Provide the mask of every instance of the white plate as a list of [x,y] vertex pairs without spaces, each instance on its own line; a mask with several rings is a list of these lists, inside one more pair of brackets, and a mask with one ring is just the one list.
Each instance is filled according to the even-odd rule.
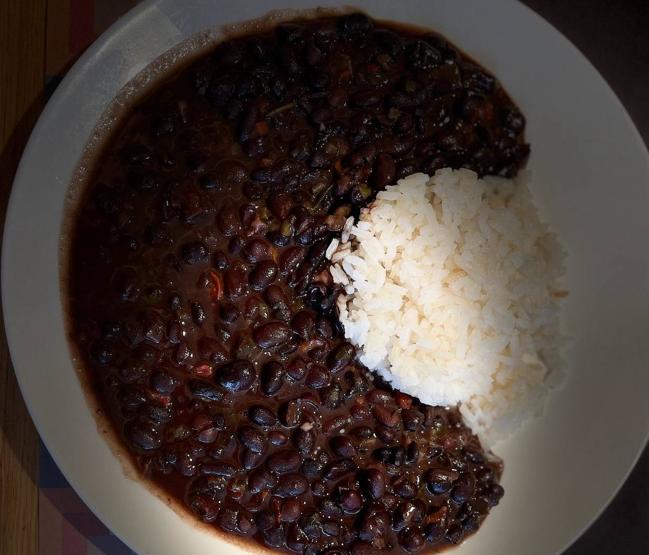
[[[522,5],[507,0],[462,0],[407,2],[360,0],[354,3],[376,17],[415,23],[441,32],[497,75],[528,117],[536,196],[570,252],[565,323],[575,341],[568,360],[570,376],[565,387],[551,398],[544,415],[497,449],[507,462],[503,481],[507,494],[477,535],[454,552],[458,555],[551,555],[559,553],[584,530],[609,501],[628,474],[646,440],[649,429],[649,342],[646,338],[649,321],[649,156],[635,128],[617,98],[585,58],[558,32]],[[2,272],[4,313],[12,358],[26,402],[43,440],[70,483],[107,526],[141,555],[243,553],[247,550],[198,529],[175,513],[140,484],[125,477],[122,467],[99,434],[72,366],[64,332],[59,280],[59,236],[67,187],[90,132],[113,97],[145,65],[182,40],[208,27],[249,19],[274,8],[305,7],[299,0],[240,0],[232,2],[162,0],[141,5],[109,29],[73,67],[49,103],[33,133],[16,177],[5,228]],[[330,0],[319,0],[319,5],[336,5]]]

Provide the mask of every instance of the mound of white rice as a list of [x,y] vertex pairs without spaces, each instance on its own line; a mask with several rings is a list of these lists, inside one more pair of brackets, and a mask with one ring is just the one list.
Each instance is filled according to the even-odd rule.
[[359,347],[361,361],[397,388],[431,405],[460,405],[461,412],[474,431],[489,445],[508,435],[526,419],[540,411],[544,398],[559,376],[559,299],[566,295],[560,287],[563,253],[555,237],[541,222],[523,177],[515,181],[491,177],[479,179],[473,171],[442,169],[432,179],[424,174],[415,174],[379,193],[375,202],[363,211],[356,226],[350,217],[340,244],[335,239],[328,250],[333,280],[343,285],[346,292],[337,299],[346,336]]

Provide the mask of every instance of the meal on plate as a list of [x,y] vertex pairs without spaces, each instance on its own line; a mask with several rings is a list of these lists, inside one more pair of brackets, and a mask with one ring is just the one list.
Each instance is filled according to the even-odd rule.
[[500,482],[503,464],[489,449],[538,410],[558,374],[558,309],[561,296],[562,252],[537,213],[522,169],[529,154],[523,115],[493,76],[436,33],[380,22],[355,14],[298,19],[227,39],[160,82],[130,107],[96,158],[73,216],[66,283],[71,343],[98,406],[143,477],[207,524],[275,550],[311,554],[408,553],[438,551],[473,534],[504,495]]

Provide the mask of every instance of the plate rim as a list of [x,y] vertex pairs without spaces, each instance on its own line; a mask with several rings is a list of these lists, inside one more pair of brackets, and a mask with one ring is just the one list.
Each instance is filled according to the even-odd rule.
[[[65,97],[68,91],[82,72],[112,39],[118,33],[135,19],[166,0],[146,0],[131,9],[103,32],[79,58],[66,74],[64,78],[48,101],[31,132],[17,168],[7,206],[2,244],[1,277],[2,309],[9,352],[12,362],[19,350],[17,339],[14,337],[10,318],[12,303],[7,301],[12,292],[7,284],[12,265],[7,245],[18,233],[16,219],[16,193],[25,179],[24,175],[36,152],[36,140]],[[643,152],[645,160],[649,168],[649,150],[628,111],[606,79],[578,47],[549,22],[530,7],[517,0],[503,0],[503,2],[520,6],[541,25],[548,28],[555,34],[562,38],[578,55],[581,63],[586,63],[602,82],[609,98],[614,103],[625,119],[625,126],[632,134]],[[42,426],[37,412],[32,405],[34,399],[26,385],[25,373],[30,371],[16,366],[14,372],[27,409],[43,442],[66,479],[82,499],[104,522],[108,521],[102,511],[98,510],[93,500],[87,498],[79,478],[68,474],[65,462],[61,462],[50,445],[50,438],[41,435]],[[605,503],[574,536],[563,548],[562,553],[578,539],[597,521],[610,505],[628,479],[649,441],[649,426],[631,464]],[[129,542],[119,534],[120,539],[130,546]]]

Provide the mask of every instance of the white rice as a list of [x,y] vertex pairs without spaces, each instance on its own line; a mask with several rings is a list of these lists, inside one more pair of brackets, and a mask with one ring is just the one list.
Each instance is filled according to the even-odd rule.
[[539,413],[548,390],[557,383],[559,372],[559,299],[566,294],[560,288],[564,256],[555,236],[541,222],[523,175],[515,181],[492,177],[479,179],[473,171],[442,169],[431,178],[424,174],[414,174],[379,193],[375,202],[362,212],[356,226],[350,217],[339,244],[336,239],[327,252],[334,281],[342,285],[345,291],[337,301],[346,336],[359,348],[361,361],[397,388],[431,405],[460,405],[461,413],[475,432],[490,445],[507,436],[526,419]]

